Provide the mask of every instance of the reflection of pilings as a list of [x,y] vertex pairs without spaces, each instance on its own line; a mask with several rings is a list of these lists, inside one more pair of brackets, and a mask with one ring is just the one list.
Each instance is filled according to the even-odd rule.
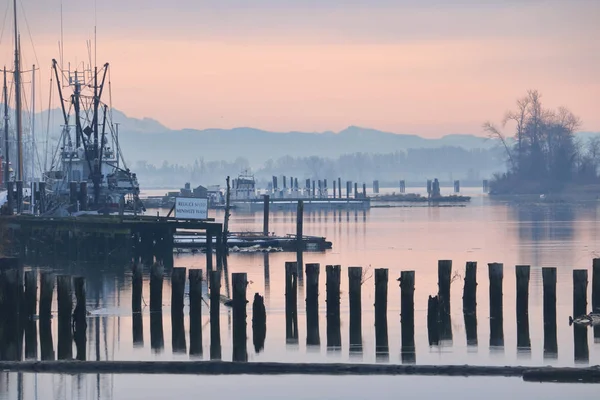
[[529,294],[530,266],[526,265],[518,265],[515,267],[516,281],[516,304],[517,326],[517,348],[519,352],[531,353],[531,346],[529,330],[529,321],[528,312]]
[[177,267],[179,268],[173,268],[171,274],[171,314],[172,336],[172,347],[173,353],[187,353],[187,348],[184,325],[184,315],[183,311],[184,305],[184,296],[186,273],[186,268]]
[[452,272],[452,260],[438,260],[438,290],[439,312],[439,339],[451,343],[453,339],[450,308],[451,301],[450,300],[450,288]]
[[[40,296],[39,313],[39,317],[40,321],[44,319],[50,320],[51,316],[51,310],[53,294],[55,278],[53,274],[46,272],[42,272],[40,276]],[[40,329],[41,332],[41,326]]]
[[144,344],[143,323],[142,313],[132,313],[132,332],[133,348],[143,348]]
[[326,268],[326,291],[327,313],[327,348],[333,350],[341,350],[340,314],[340,285],[341,267],[338,265],[328,265]]
[[266,336],[266,310],[264,302],[264,298],[257,293],[256,292],[254,296],[253,307],[252,324],[253,332],[253,342],[256,353],[260,353],[264,347],[264,344]]
[[285,262],[285,302],[286,324],[286,342],[289,344],[298,344],[298,330],[297,307],[297,282],[298,272],[297,274],[298,267],[296,262]]
[[361,294],[362,278],[362,267],[348,267],[349,289],[350,326],[350,336],[349,340],[350,348],[350,354],[362,355],[362,315],[361,311],[362,307]]
[[[588,270],[573,270],[573,319],[587,314],[587,296],[588,274]],[[586,326],[580,326],[576,325],[573,327],[574,343],[574,358],[576,363],[589,363],[588,331]]]
[[220,271],[210,271],[210,277],[209,281],[210,287],[210,333],[211,337],[210,342],[210,356],[211,360],[221,360],[220,324],[220,317],[219,313],[220,303]]
[[61,275],[57,277],[57,289],[58,311],[58,359],[72,359],[72,329],[71,324],[72,302],[72,282],[70,276]]
[[411,364],[416,362],[416,358],[414,334],[414,299],[415,277],[415,271],[402,271],[399,281],[400,281],[401,299],[401,354],[402,362]]
[[556,268],[549,268],[545,267],[542,268],[543,290],[543,313],[544,335],[544,359],[553,359],[557,358],[558,352],[556,314],[556,295],[557,273]]
[[270,291],[270,273],[269,256],[269,252],[264,252],[263,256],[264,260],[264,284],[265,296],[268,300],[269,299]]
[[232,300],[233,316],[233,361],[245,362],[248,361],[247,346],[246,306],[247,302],[246,292],[248,283],[246,273],[232,273],[232,282],[233,296]]
[[201,356],[203,352],[202,349],[202,282],[202,269],[189,269],[189,301],[190,337],[190,356]]
[[320,346],[319,325],[318,302],[318,288],[320,269],[320,264],[316,263],[312,263],[306,264],[306,310],[307,332],[306,342],[307,346]]
[[86,299],[85,278],[81,277],[75,277],[73,280],[75,289],[76,303],[75,309],[73,313],[74,336],[77,353],[77,360],[86,361],[86,342],[87,320]]
[[2,358],[6,360],[17,361],[21,359],[22,351],[22,344],[19,337],[21,336],[21,323],[19,313],[20,294],[19,287],[19,274],[17,269],[6,270],[1,272],[2,284],[2,310],[2,321],[4,330],[2,340],[0,343],[1,354]]
[[51,319],[41,318],[39,320],[40,350],[41,360],[55,360],[55,355],[54,351],[52,334]]
[[150,336],[151,348],[153,352],[157,353],[161,353],[164,348],[163,318],[162,314],[162,310],[154,312],[150,312]]
[[375,320],[376,342],[376,358],[387,361],[389,357],[388,328],[387,323],[387,303],[388,281],[388,269],[375,269],[374,277],[375,279]]
[[504,344],[503,325],[503,302],[502,297],[503,269],[503,264],[499,263],[488,263],[489,279],[490,319],[490,347],[495,348],[503,348]]
[[23,310],[25,314],[21,320],[24,321],[25,335],[25,359],[37,359],[37,326],[34,317],[36,313],[37,303],[37,273],[35,270],[25,271],[25,282],[24,305]]
[[163,283],[163,279],[164,269],[161,263],[153,263],[151,267],[150,282],[150,312],[162,312],[162,303]]

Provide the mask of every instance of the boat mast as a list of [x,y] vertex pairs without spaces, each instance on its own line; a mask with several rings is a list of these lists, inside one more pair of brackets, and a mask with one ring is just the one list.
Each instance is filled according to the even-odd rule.
[[3,87],[4,107],[4,121],[5,149],[4,182],[5,186],[10,179],[9,162],[10,158],[9,143],[8,120],[9,122],[8,109],[7,72],[5,66],[3,71],[4,83]]
[[13,4],[14,6],[14,22],[15,44],[15,60],[14,81],[15,85],[16,117],[17,143],[17,159],[18,163],[17,168],[17,181],[23,181],[23,156],[22,133],[22,120],[21,111],[22,107],[21,100],[21,83],[20,66],[19,43],[19,39],[17,17],[17,0],[14,0]]
[[32,142],[31,151],[31,177],[30,175],[31,183],[31,213],[34,214],[35,212],[35,150],[36,152],[35,145],[35,63],[32,69],[32,107],[31,126],[31,138]]

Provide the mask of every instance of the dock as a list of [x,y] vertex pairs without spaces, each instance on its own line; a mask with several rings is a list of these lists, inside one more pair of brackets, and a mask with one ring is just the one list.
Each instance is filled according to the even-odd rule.
[[[294,234],[288,234],[284,236],[279,236],[271,234],[266,235],[262,232],[232,232],[228,235],[227,244],[228,249],[239,248],[246,248],[255,247],[261,249],[281,249],[281,251],[297,251],[298,247],[298,237]],[[191,234],[184,232],[175,235],[174,240],[174,247],[177,249],[206,249],[207,245],[207,239],[206,235],[200,234]],[[301,239],[303,249],[307,251],[324,251],[332,248],[332,242],[327,241],[325,237],[311,236],[303,235]]]

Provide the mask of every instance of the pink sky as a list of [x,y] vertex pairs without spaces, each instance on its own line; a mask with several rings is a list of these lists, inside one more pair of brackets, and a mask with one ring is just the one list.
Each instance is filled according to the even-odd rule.
[[[107,0],[97,5],[99,65],[107,60],[112,66],[113,105],[133,117],[151,117],[172,128],[202,128],[247,126],[278,131],[300,130],[307,131],[340,130],[350,125],[435,137],[450,133],[482,134],[480,124],[489,119],[498,121],[515,100],[532,87],[542,92],[547,107],[567,106],[583,119],[583,130],[600,131],[600,2],[583,0],[565,1],[475,1],[407,0],[341,1],[259,0],[251,6],[236,0],[213,2],[129,0],[125,8],[116,0]],[[57,43],[60,38],[60,0],[23,0],[44,83],[49,80],[51,58],[58,57]],[[81,60],[86,58],[85,41],[93,36],[94,2],[64,0],[65,40],[65,60]],[[21,22],[22,44],[26,65],[35,62],[26,25]],[[3,63],[11,65],[10,29],[7,24],[1,43]],[[42,104],[47,108],[47,91]]]

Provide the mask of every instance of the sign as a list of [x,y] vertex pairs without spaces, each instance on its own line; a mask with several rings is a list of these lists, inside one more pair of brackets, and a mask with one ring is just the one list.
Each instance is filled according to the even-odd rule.
[[198,198],[181,198],[177,197],[175,200],[175,214],[176,218],[187,219],[208,219],[208,199]]

